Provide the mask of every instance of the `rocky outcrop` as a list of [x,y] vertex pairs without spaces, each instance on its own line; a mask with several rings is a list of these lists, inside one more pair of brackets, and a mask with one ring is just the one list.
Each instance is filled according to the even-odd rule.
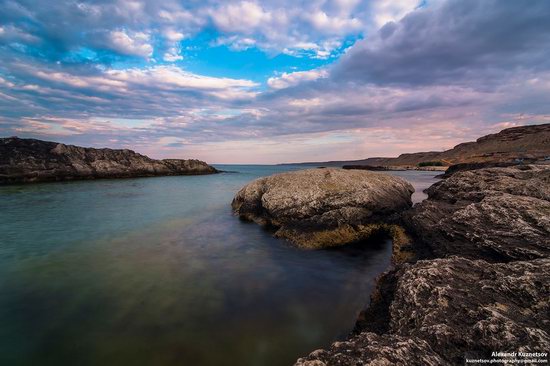
[[491,168],[457,172],[450,177],[435,184],[426,191],[430,197],[405,215],[405,221],[423,248],[428,250],[431,256],[440,257],[455,255],[491,261],[505,261],[544,258],[550,256],[550,166],[528,165],[500,168]]
[[359,170],[382,171],[405,171],[409,170],[428,171],[442,171],[444,172],[448,170],[446,166],[394,166],[390,165],[386,166],[381,166],[359,165],[343,165],[341,169],[352,170]]
[[453,174],[460,171],[465,171],[496,167],[507,167],[526,164],[535,164],[538,162],[533,159],[524,159],[520,161],[493,161],[485,162],[467,163],[463,163],[455,164],[450,166],[446,169],[444,174],[440,175],[439,177],[445,179],[449,177]]
[[365,165],[344,165],[343,164],[342,169],[349,170],[361,170],[378,171],[382,171],[401,170],[403,171],[407,169],[397,169],[399,168],[392,169],[391,167],[385,166]]
[[389,307],[388,330],[380,335],[366,329],[342,342],[336,342],[328,349],[314,351],[308,356],[298,360],[296,366],[349,365],[463,365],[465,358],[476,359],[482,358],[490,359],[492,351],[509,352],[547,352],[550,347],[550,258],[501,264],[491,264],[481,260],[474,261],[459,257],[450,258],[420,261],[413,265],[403,265],[392,275],[397,284],[392,295],[393,299]]
[[108,178],[121,178],[155,176],[208,174],[217,173],[216,169],[199,160],[179,160],[175,159],[155,160],[130,150],[98,149],[81,147],[32,139],[22,139],[13,137],[0,139],[0,184],[20,183],[85,179]]
[[362,240],[379,231],[388,229],[384,226],[390,222],[393,215],[411,206],[411,195],[415,190],[410,184],[402,179],[390,175],[365,171],[349,171],[338,169],[311,169],[279,174],[255,180],[241,189],[236,195],[232,203],[233,209],[240,217],[274,229],[277,237],[289,239],[293,244],[303,248],[318,248],[342,245]]
[[368,308],[360,316],[353,334],[345,341],[335,343],[325,350],[318,350],[297,361],[298,366],[362,365],[447,365],[465,364],[466,359],[500,359],[492,356],[492,352],[512,352],[543,353],[532,357],[515,357],[521,360],[538,359],[547,361],[550,348],[550,205],[550,166],[527,165],[510,167],[490,168],[458,172],[428,189],[429,198],[404,214],[404,221],[413,235],[415,250],[425,259],[399,264],[380,277]]

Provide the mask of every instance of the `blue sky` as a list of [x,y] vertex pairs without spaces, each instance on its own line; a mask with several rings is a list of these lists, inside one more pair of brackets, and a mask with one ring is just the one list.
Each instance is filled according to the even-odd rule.
[[247,1],[59,0],[44,2],[25,0],[0,0],[0,135],[31,137],[97,147],[130,148],[154,157],[199,158],[214,163],[275,163],[288,161],[354,159],[375,156],[394,156],[402,152],[443,149],[509,126],[550,122],[550,2],[534,0],[526,5],[520,2],[457,0],[377,0]]

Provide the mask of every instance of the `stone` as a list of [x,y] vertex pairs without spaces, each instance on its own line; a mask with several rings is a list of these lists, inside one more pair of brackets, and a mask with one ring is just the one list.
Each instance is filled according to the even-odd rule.
[[14,137],[0,139],[0,184],[7,184],[105,178],[120,178],[177,175],[211,174],[219,171],[200,160],[181,160],[175,159],[155,160],[127,149],[120,150],[87,148],[33,139],[22,139]]
[[253,221],[275,230],[275,236],[290,240],[295,246],[311,249],[343,245],[362,240],[378,232],[386,230],[394,215],[412,206],[411,196],[414,191],[412,185],[400,178],[386,174],[367,171],[334,169],[330,169],[310,169],[278,174],[256,180],[248,184],[237,193],[232,203],[233,210],[243,219]]
[[542,258],[550,256],[550,165],[526,165],[520,166],[481,169],[458,172],[448,178],[433,185],[427,191],[429,198],[404,215],[405,223],[424,249],[428,251],[428,256],[439,257],[455,255],[491,261],[506,261]]
[[412,242],[416,259],[392,262],[397,265],[379,277],[369,305],[361,314],[352,333],[345,341],[335,342],[329,347],[299,359],[295,365],[304,366],[318,361],[328,365],[446,365],[465,364],[465,359],[490,359],[492,352],[547,352],[550,348],[550,280],[549,220],[550,214],[550,165],[519,165],[510,167],[481,168],[467,171],[457,171],[448,178],[435,184],[427,190],[429,198],[403,214],[402,218]]
[[550,287],[550,258],[494,264],[481,260],[474,260],[458,257],[444,259],[425,260],[399,266],[391,275],[383,277],[381,282],[396,282],[393,286],[381,285],[392,299],[388,314],[370,313],[373,322],[379,317],[387,317],[388,328],[377,334],[367,327],[343,342],[336,342],[326,350],[320,351],[298,360],[296,364],[302,366],[317,359],[327,365],[354,365],[358,364],[391,365],[429,365],[464,364],[464,357],[475,358],[490,358],[492,351],[512,351],[539,352],[548,350],[550,346]]

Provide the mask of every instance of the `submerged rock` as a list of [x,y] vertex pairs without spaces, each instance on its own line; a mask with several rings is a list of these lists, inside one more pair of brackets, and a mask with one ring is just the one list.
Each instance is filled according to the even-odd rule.
[[181,160],[175,159],[155,160],[130,150],[98,149],[81,147],[32,139],[22,139],[14,137],[0,139],[0,184],[37,182],[103,178],[120,178],[154,176],[208,174],[217,173],[216,169],[199,160]]
[[391,216],[411,206],[411,196],[414,191],[412,185],[400,178],[385,174],[366,171],[334,169],[311,169],[273,175],[255,180],[244,187],[236,194],[232,204],[234,211],[242,218],[276,229],[275,236],[288,239],[296,245],[303,248],[318,248],[342,245],[364,239],[376,232],[385,229],[384,225],[391,221]]
[[505,261],[541,258],[550,256],[550,165],[528,165],[499,168],[490,168],[458,172],[446,179],[435,184],[427,190],[429,197],[405,215],[405,222],[431,256],[440,257],[455,255],[491,261]]

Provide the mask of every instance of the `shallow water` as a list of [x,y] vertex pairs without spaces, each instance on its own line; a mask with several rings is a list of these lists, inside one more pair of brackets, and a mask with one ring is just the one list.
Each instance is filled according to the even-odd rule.
[[[294,249],[254,224],[244,223],[232,215],[230,205],[232,197],[241,186],[254,178],[285,170],[299,169],[299,166],[222,166],[218,168],[239,172],[215,175],[91,181],[0,187],[0,365],[290,365],[295,359],[346,335],[352,328],[357,314],[366,304],[376,276],[388,267],[392,243],[381,238],[368,243],[368,249],[331,250],[304,252]],[[415,202],[423,198],[421,190],[434,182],[434,172],[394,172],[416,185]]]

